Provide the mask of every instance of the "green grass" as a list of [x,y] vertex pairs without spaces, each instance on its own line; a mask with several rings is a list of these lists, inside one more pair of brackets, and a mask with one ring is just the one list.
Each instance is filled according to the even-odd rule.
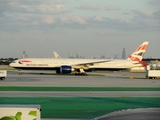
[[16,69],[9,67],[0,67],[0,70],[5,70],[9,71],[16,70]]
[[0,91],[160,91],[160,87],[156,88],[158,87],[146,87],[144,88],[140,87],[142,88],[136,87],[40,87],[32,86],[34,87],[18,86],[1,86],[0,89]]
[[112,98],[104,98],[106,97],[99,98],[91,97],[77,98],[79,97],[73,98],[47,97],[46,98],[42,97],[29,98],[27,97],[17,97],[13,98],[7,97],[0,97],[0,104],[37,104],[41,105],[41,117],[44,118],[64,118],[68,119],[70,118],[74,119],[73,118],[79,119],[77,118],[85,119],[89,119],[103,115],[114,111],[126,109],[140,108],[159,107],[160,107],[160,97],[156,98],[141,97],[135,98],[137,97],[119,98],[120,97]]

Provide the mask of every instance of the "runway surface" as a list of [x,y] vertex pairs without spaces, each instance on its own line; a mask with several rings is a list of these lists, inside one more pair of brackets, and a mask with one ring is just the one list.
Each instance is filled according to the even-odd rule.
[[83,92],[73,92],[67,91],[69,92],[62,92],[64,91],[60,92],[59,91],[55,92],[50,92],[46,91],[48,92],[41,91],[35,92],[36,91],[31,92],[29,91],[25,92],[19,91],[0,91],[0,96],[3,97],[158,97],[160,96],[160,92],[158,91],[113,91],[105,92],[107,91],[103,92],[104,91],[99,92],[95,91]]
[[[20,75],[17,73],[8,73],[6,80],[2,81],[0,81],[0,86],[45,86],[72,87],[160,87],[160,80],[146,79],[145,78],[145,73],[131,73],[123,72],[111,73],[107,73],[103,72],[105,73],[98,73],[106,76],[83,76],[65,75],[55,75],[49,74],[51,75],[30,74],[26,74]],[[130,75],[134,77],[134,79],[129,79]]]
[[[138,73],[118,72],[115,73],[111,72],[107,73],[107,72],[99,73],[99,74],[103,74],[105,76],[84,76],[64,75],[59,75],[51,74],[47,75],[33,74],[27,74],[19,75],[18,73],[14,72],[8,72],[8,74],[5,81],[0,81],[0,86],[32,86],[39,87],[37,86],[52,87],[143,87],[141,88],[148,87],[160,87],[160,80],[146,79],[145,77],[145,73]],[[160,92],[158,91],[88,91],[80,92],[66,91],[68,92],[62,91],[11,91],[0,91],[0,96],[3,97],[160,97]],[[137,114],[137,110],[136,110],[131,114],[127,111],[126,111],[124,116],[123,114],[125,113],[120,113],[122,114],[121,119],[126,120],[131,117],[135,117],[135,114]],[[154,112],[149,111],[151,112],[142,112],[141,116],[142,115],[145,115]],[[117,116],[115,116],[109,119],[108,117],[108,120],[117,120]],[[135,77],[132,79],[130,79],[130,75],[131,76]],[[135,119],[140,120],[138,116],[137,118]],[[151,115],[152,119],[155,117]],[[97,74],[98,73],[91,73],[93,74]],[[149,119],[145,118],[147,119],[145,120],[151,120]],[[154,119],[157,119],[157,115],[156,118]],[[102,117],[101,120],[103,120]],[[99,119],[98,117],[97,120]]]

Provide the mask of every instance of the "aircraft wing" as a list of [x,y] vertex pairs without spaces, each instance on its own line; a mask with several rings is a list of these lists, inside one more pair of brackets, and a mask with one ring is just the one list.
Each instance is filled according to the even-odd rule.
[[73,68],[76,69],[82,69],[86,70],[87,69],[91,66],[95,65],[96,64],[107,62],[113,61],[111,59],[109,60],[105,60],[92,62],[83,63],[77,64],[72,65]]

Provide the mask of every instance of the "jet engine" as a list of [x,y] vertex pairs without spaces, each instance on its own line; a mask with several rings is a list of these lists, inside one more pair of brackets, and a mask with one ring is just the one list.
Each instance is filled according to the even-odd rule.
[[56,73],[60,73],[67,74],[72,73],[73,70],[72,67],[67,65],[64,65],[60,67],[61,68],[57,70]]
[[73,72],[74,70],[75,74],[76,75],[87,75],[83,69],[78,69],[76,70],[71,67],[73,66],[64,65],[59,68],[61,69],[57,69],[56,73],[69,74]]

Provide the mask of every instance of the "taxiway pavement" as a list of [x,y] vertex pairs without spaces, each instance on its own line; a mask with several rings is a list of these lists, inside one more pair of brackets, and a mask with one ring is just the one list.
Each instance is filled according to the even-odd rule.
[[[50,87],[48,86],[57,87],[160,87],[160,80],[146,79],[145,78],[145,73],[134,73],[122,72],[112,73],[114,72],[108,73],[98,73],[106,76],[83,76],[65,75],[56,75],[48,74],[50,75],[30,74],[26,74],[20,75],[17,73],[12,73],[8,72],[8,74],[5,81],[0,81],[0,86],[45,86]],[[132,79],[129,77],[131,76],[135,77]]]

